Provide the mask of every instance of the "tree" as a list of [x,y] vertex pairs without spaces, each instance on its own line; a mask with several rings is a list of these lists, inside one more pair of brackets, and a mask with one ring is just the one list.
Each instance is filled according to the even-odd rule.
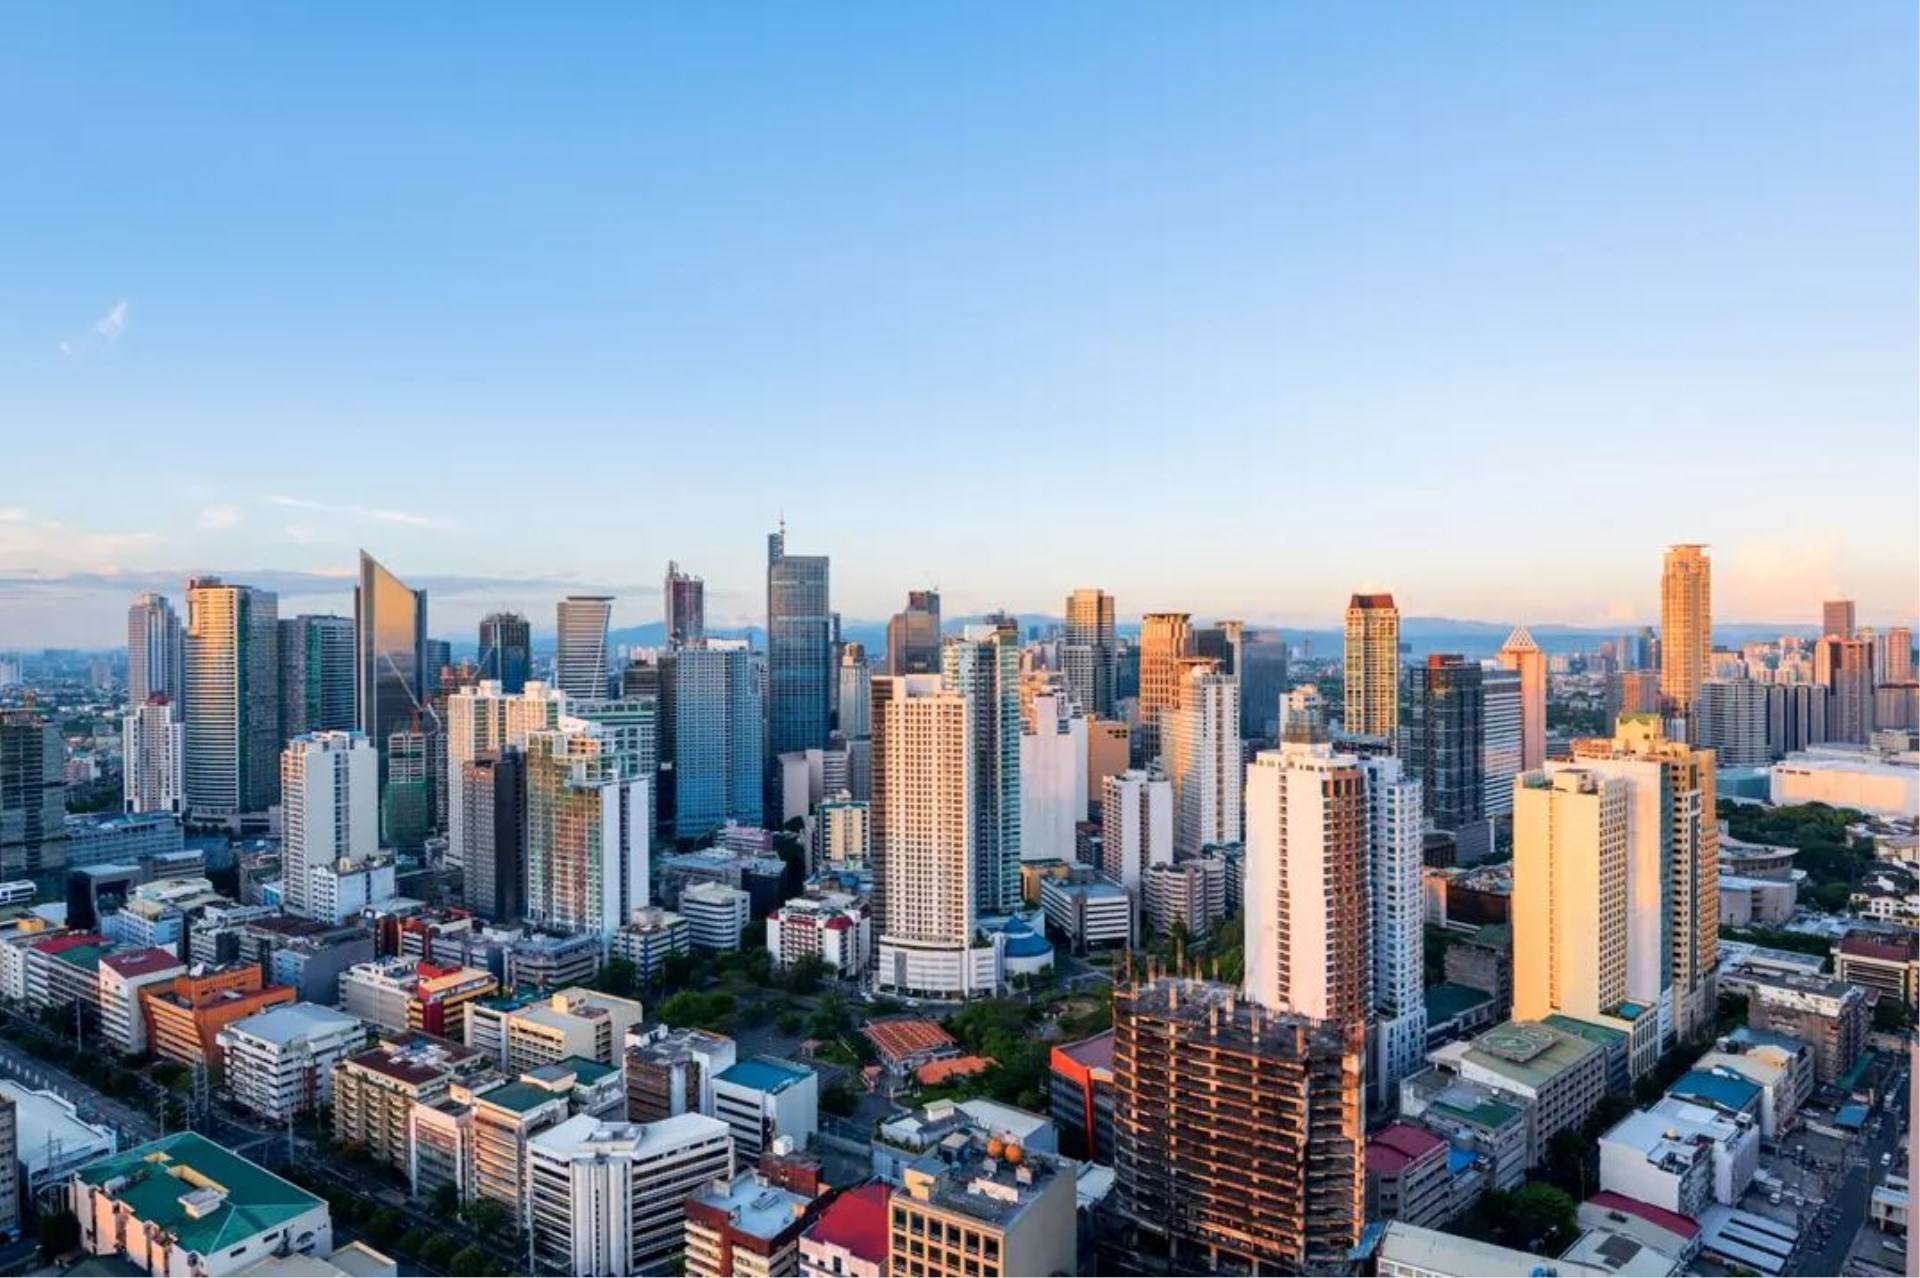
[[859,1094],[843,1075],[835,1081],[820,1098],[819,1107],[830,1113],[844,1117],[852,1116],[857,1110]]
[[777,1026],[781,1033],[788,1035],[797,1035],[803,1030],[806,1024],[806,1018],[801,1012],[789,1010],[780,1014],[776,1022]]
[[1589,1164],[1589,1156],[1596,1148],[1594,1143],[1571,1129],[1562,1129],[1550,1139],[1543,1163],[1549,1182],[1564,1191],[1577,1201],[1583,1201],[1588,1195],[1589,1185],[1594,1181]]
[[[419,1249],[419,1258],[421,1262],[435,1269],[449,1271],[450,1261],[456,1249],[454,1241],[445,1234],[432,1234]],[[465,1270],[453,1270],[453,1272],[472,1272]]]
[[1882,995],[1874,1005],[1872,1017],[1874,1029],[1892,1033],[1903,1032],[1911,1027],[1914,1019],[1902,999]]
[[398,1214],[388,1207],[382,1206],[374,1211],[367,1223],[367,1232],[375,1246],[384,1250],[393,1247],[400,1239],[405,1228]]
[[510,1222],[508,1210],[500,1203],[492,1199],[478,1198],[467,1206],[466,1217],[475,1230],[484,1236],[491,1236]]
[[786,989],[793,994],[804,996],[813,994],[821,988],[830,973],[825,959],[820,954],[807,954],[788,966],[784,974],[783,983]]
[[475,1245],[468,1244],[453,1253],[443,1268],[447,1273],[474,1275],[486,1271],[490,1263],[487,1254]]
[[81,1245],[81,1231],[78,1219],[72,1212],[63,1209],[41,1215],[37,1236],[39,1255],[43,1262],[50,1263]]
[[415,1226],[407,1230],[398,1241],[396,1248],[404,1257],[419,1257],[428,1243],[435,1237],[423,1227]]
[[1515,1219],[1530,1244],[1539,1239],[1544,1254],[1559,1255],[1577,1238],[1575,1201],[1564,1191],[1546,1182],[1529,1182],[1513,1195],[1512,1207]]
[[452,1219],[459,1209],[458,1193],[452,1185],[443,1184],[435,1188],[428,1201],[428,1210],[436,1219]]
[[640,984],[638,970],[634,963],[624,958],[614,957],[608,961],[596,978],[595,988],[620,997],[631,998],[638,993]]

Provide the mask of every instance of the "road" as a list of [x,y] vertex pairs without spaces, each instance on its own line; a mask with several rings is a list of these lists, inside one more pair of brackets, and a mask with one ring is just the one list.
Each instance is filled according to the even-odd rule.
[[9,1077],[31,1088],[52,1091],[75,1104],[82,1118],[90,1122],[104,1123],[117,1131],[123,1146],[143,1143],[160,1135],[159,1122],[151,1115],[105,1095],[67,1072],[37,1058],[9,1042],[0,1042],[0,1069]]
[[[1841,1273],[1856,1236],[1867,1214],[1872,1188],[1882,1173],[1881,1156],[1890,1153],[1898,1160],[1901,1144],[1897,1120],[1887,1114],[1878,1136],[1858,1143],[1848,1153],[1845,1166],[1828,1201],[1833,1212],[1831,1230],[1825,1242],[1800,1252],[1795,1267],[1800,1274],[1824,1275]],[[1895,1086],[1905,1089],[1905,1074],[1903,1070],[1896,1078]]]

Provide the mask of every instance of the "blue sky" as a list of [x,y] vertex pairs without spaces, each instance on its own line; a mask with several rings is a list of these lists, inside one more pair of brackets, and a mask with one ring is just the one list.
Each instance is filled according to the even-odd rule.
[[0,19],[0,645],[114,642],[128,593],[200,570],[281,586],[293,608],[342,608],[357,546],[436,590],[435,632],[464,632],[484,607],[520,606],[541,622],[570,585],[616,590],[620,625],[655,619],[665,560],[705,574],[717,618],[758,615],[765,533],[784,511],[795,550],[833,555],[835,603],[849,617],[884,616],[911,587],[937,582],[951,610],[1053,611],[1076,584],[1114,590],[1123,613],[1176,608],[1301,624],[1333,618],[1353,588],[1392,588],[1410,613],[1574,623],[1652,618],[1665,543],[1711,542],[1723,619],[1813,621],[1822,596],[1855,595],[1867,622],[1917,610],[1916,31],[1912,5],[901,5],[309,6],[12,6]]

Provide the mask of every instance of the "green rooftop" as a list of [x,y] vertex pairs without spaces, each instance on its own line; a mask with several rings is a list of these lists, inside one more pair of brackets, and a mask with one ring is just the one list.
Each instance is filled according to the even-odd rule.
[[1491,1001],[1492,995],[1486,991],[1454,983],[1441,983],[1425,990],[1423,998],[1429,1026],[1443,1024],[1477,1006]]
[[1626,1031],[1574,1018],[1557,1012],[1544,1017],[1541,1023],[1566,1033],[1574,1034],[1604,1049],[1613,1047],[1628,1037]]
[[1465,1107],[1437,1101],[1432,1103],[1429,1108],[1442,1114],[1484,1129],[1497,1130],[1521,1118],[1524,1114],[1521,1110],[1504,1102],[1491,1099],[1486,1099]]
[[580,1084],[591,1085],[599,1082],[615,1072],[612,1067],[587,1058],[576,1056],[567,1057],[558,1062],[559,1067],[575,1074]]
[[68,948],[57,951],[53,956],[62,962],[89,973],[96,972],[102,959],[113,950],[111,946],[88,944]]
[[1473,943],[1510,952],[1513,948],[1513,938],[1511,925],[1506,924],[1489,924],[1478,927],[1469,939]]
[[475,1102],[488,1104],[523,1114],[559,1099],[564,1099],[563,1095],[531,1083],[511,1082],[476,1095]]
[[[184,1131],[93,1162],[75,1173],[86,1185],[100,1187],[118,1179],[125,1182],[110,1193],[142,1222],[171,1234],[182,1248],[207,1256],[279,1227],[316,1208],[325,1209],[323,1200],[197,1134]],[[206,1188],[225,1195],[217,1207],[195,1217],[181,1199]]]
[[1536,1022],[1510,1021],[1480,1035],[1465,1054],[1465,1059],[1536,1092],[1602,1051],[1601,1047],[1582,1036]]

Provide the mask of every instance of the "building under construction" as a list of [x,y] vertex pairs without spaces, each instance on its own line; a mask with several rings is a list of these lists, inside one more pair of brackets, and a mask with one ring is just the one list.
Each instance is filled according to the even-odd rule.
[[1322,1274],[1346,1272],[1362,1227],[1364,1212],[1362,1081],[1363,1029],[1284,1016],[1244,1000],[1233,986],[1203,980],[1158,976],[1118,987],[1113,1000],[1114,1026],[1116,1217],[1104,1231],[1101,1272]]

